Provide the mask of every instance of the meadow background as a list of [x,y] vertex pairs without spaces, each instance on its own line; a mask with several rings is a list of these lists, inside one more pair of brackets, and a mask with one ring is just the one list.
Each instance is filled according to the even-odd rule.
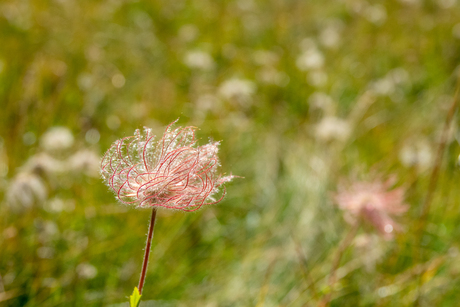
[[[323,1],[263,0],[212,1],[143,1],[1,0],[0,11],[0,306],[127,306],[127,297],[138,283],[150,212],[120,205],[99,177],[99,159],[114,141],[148,125],[160,136],[168,124],[179,118],[178,124],[198,126],[199,144],[220,139],[221,173],[242,176],[229,183],[224,201],[194,213],[159,210],[150,263],[141,306],[316,306],[330,293],[332,306],[458,306],[460,281],[459,149],[458,118],[443,129],[453,101],[460,60],[460,3],[456,0]],[[339,183],[393,177],[397,178],[395,186],[404,188],[408,211],[396,219],[403,228],[387,241],[371,228],[362,227],[343,254],[333,288],[327,281],[336,252],[351,228],[333,199]],[[423,204],[432,196],[428,212],[423,216]],[[442,160],[436,158],[439,146],[445,144]]]

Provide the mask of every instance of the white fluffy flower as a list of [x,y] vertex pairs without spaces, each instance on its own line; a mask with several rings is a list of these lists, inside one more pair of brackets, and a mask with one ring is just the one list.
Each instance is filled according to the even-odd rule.
[[219,88],[219,93],[223,98],[230,99],[236,99],[244,102],[245,101],[249,100],[254,93],[256,89],[256,85],[251,81],[244,79],[240,79],[234,78],[223,82]]
[[68,149],[72,146],[74,142],[74,138],[71,132],[68,128],[64,127],[52,127],[42,136],[41,141],[41,145],[45,151],[56,151]]
[[30,208],[36,202],[42,202],[46,200],[47,196],[47,190],[45,185],[38,175],[30,173],[19,173],[12,181],[9,186],[6,197],[8,202],[12,209],[16,211],[20,211],[23,209]]
[[207,53],[203,51],[199,51],[197,50],[195,51],[190,51],[186,54],[184,58],[184,62],[189,68],[205,70],[205,71],[210,70],[214,67],[214,61],[212,57]]
[[86,149],[78,151],[74,154],[68,158],[67,163],[66,163],[69,170],[75,172],[83,172],[87,175],[95,177],[99,176],[100,159],[99,155],[94,152],[94,151]]
[[319,139],[323,141],[339,140],[343,141],[347,139],[351,132],[351,127],[349,123],[345,120],[332,116],[327,116],[322,119],[315,127],[315,136]]
[[312,69],[317,69],[321,68],[324,64],[325,59],[323,55],[319,50],[314,47],[310,48],[309,48],[302,53],[297,59],[296,64],[299,69],[303,71],[306,71]]

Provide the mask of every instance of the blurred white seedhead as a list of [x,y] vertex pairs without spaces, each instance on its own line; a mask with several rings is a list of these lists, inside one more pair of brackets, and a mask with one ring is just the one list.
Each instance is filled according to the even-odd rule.
[[197,111],[206,112],[210,110],[212,110],[218,107],[220,103],[219,99],[215,96],[211,94],[202,94],[204,95],[200,96],[196,99],[196,104],[195,104]]
[[275,67],[279,60],[279,56],[274,52],[266,50],[258,50],[253,53],[253,59],[256,64],[261,66],[260,70],[257,72],[256,76],[257,80],[263,83],[271,85],[284,86],[289,83],[289,78],[287,74],[279,70]]
[[208,71],[213,69],[215,64],[213,59],[210,54],[203,51],[195,50],[196,51],[191,51],[187,52],[184,58],[184,62],[189,68],[193,69],[197,69],[205,71]]
[[219,88],[219,94],[224,98],[230,100],[234,100],[238,101],[242,105],[248,104],[256,90],[256,86],[255,83],[249,80],[245,79],[232,78],[232,79],[227,80],[222,83]]
[[45,151],[53,152],[56,151],[60,151],[68,149],[72,146],[74,142],[74,138],[71,132],[68,128],[64,127],[51,127],[41,138],[40,143],[42,147]]
[[92,279],[97,276],[97,274],[98,272],[96,267],[86,262],[79,264],[76,269],[79,278],[86,279]]
[[310,39],[304,39],[301,44],[301,48],[303,49],[303,53],[297,58],[296,63],[297,66],[300,70],[305,71],[313,69],[319,69],[323,67],[325,60],[323,55],[318,49],[315,42]]
[[388,78],[389,77],[385,77],[383,78],[378,80],[374,82],[373,82],[371,87],[374,93],[383,96],[389,95],[394,93],[395,89],[395,84],[392,79]]
[[406,142],[399,152],[399,158],[401,163],[406,167],[416,167],[420,171],[424,171],[428,170],[431,166],[433,162],[433,150],[427,140],[420,140],[413,143]]
[[198,97],[197,96],[193,109],[195,121],[202,122],[205,118],[208,113],[214,113],[222,111],[223,104],[221,100],[216,96],[212,94],[204,94]]
[[87,131],[85,135],[85,140],[90,144],[95,144],[99,142],[100,138],[100,134],[98,130],[94,128],[92,128]]
[[329,20],[326,24],[322,29],[319,35],[319,40],[321,44],[325,47],[330,48],[337,48],[340,44],[341,35],[341,31],[343,27],[343,25],[340,20],[338,20],[332,19],[334,20]]
[[397,91],[400,86],[404,86],[410,82],[410,78],[408,73],[405,69],[401,68],[396,68],[391,70],[382,78],[372,82],[370,87],[373,92],[378,95],[385,96],[389,96],[393,95]]
[[399,85],[403,85],[409,82],[410,82],[410,76],[408,72],[404,68],[400,67],[392,69],[388,74],[388,77],[392,79],[395,84]]
[[13,211],[19,212],[25,209],[31,208],[35,203],[42,203],[46,200],[47,196],[47,189],[44,183],[40,177],[32,173],[20,173],[13,178],[8,187],[6,196],[7,202]]
[[387,18],[387,12],[385,6],[384,6],[380,4],[376,4],[374,5],[370,5],[366,7],[363,14],[366,19],[376,25],[380,25],[384,24]]
[[267,84],[280,86],[284,86],[288,84],[289,82],[289,78],[286,73],[282,72],[279,71],[272,67],[263,67],[257,74],[257,79],[261,82]]
[[37,251],[37,255],[39,258],[46,259],[51,259],[54,257],[55,253],[55,248],[53,247],[45,246],[41,246],[43,247],[39,247],[36,251]]
[[35,222],[36,230],[38,237],[39,241],[43,244],[47,244],[56,239],[59,237],[59,229],[56,223],[52,221],[46,221],[38,220],[38,218]]
[[332,116],[325,116],[315,127],[314,132],[316,138],[322,141],[326,142],[334,140],[345,141],[350,136],[352,129],[351,125],[345,120]]
[[116,88],[121,88],[125,85],[126,81],[126,79],[123,74],[119,73],[116,73],[112,76],[111,81],[112,85]]
[[66,162],[66,165],[69,171],[74,172],[82,172],[88,176],[97,177],[99,176],[100,162],[100,158],[98,154],[91,150],[87,149],[83,149],[78,151],[69,157]]
[[46,152],[42,152],[34,155],[30,157],[21,169],[24,172],[41,174],[43,173],[48,175],[62,173],[66,171],[67,167],[66,163],[53,157]]
[[323,92],[317,92],[312,93],[308,99],[308,103],[312,109],[317,109],[321,110],[327,115],[332,115],[335,111],[336,107],[334,101],[331,96]]

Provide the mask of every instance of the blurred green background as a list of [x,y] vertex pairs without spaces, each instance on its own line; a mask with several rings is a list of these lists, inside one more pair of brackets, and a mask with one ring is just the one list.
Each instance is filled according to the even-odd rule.
[[179,117],[179,125],[196,125],[201,146],[211,139],[220,141],[221,172],[241,176],[228,184],[224,201],[194,213],[159,210],[150,263],[141,306],[316,306],[330,291],[327,279],[337,249],[350,227],[331,197],[342,178],[365,178],[374,172],[398,177],[397,185],[405,188],[409,211],[397,220],[404,229],[387,242],[370,230],[360,229],[355,241],[344,253],[331,300],[331,306],[458,306],[460,281],[459,226],[458,120],[454,120],[448,131],[448,141],[426,226],[419,232],[421,208],[428,192],[428,184],[444,122],[453,99],[460,58],[460,4],[457,0],[341,1],[248,0],[226,1],[143,1],[1,0],[0,9],[0,306],[127,306],[127,297],[138,282],[150,213],[118,204],[98,175],[99,159],[114,141],[146,125],[161,135],[168,124]]

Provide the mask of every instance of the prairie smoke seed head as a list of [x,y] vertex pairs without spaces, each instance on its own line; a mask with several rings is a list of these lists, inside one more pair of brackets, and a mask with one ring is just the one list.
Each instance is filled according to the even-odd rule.
[[344,185],[339,186],[338,192],[335,196],[335,201],[341,209],[346,212],[345,217],[347,221],[352,223],[358,218],[371,225],[386,239],[392,239],[394,230],[400,230],[401,226],[393,220],[392,215],[400,215],[408,210],[407,206],[404,203],[404,188],[400,188],[390,189],[393,184],[393,180],[388,180],[384,182],[378,180],[371,182],[355,182],[346,188]]
[[234,176],[227,176],[223,177],[217,173],[219,162],[217,155],[219,142],[214,142],[201,146],[196,146],[195,127],[185,127],[171,128],[176,121],[168,126],[162,138],[157,141],[149,128],[144,128],[144,134],[137,129],[134,136],[124,138],[115,142],[109,149],[104,156],[101,163],[101,173],[106,183],[114,192],[119,201],[139,207],[153,206],[190,211],[194,211],[205,205],[214,204],[222,200],[225,190],[220,197],[213,197],[224,183],[231,181]]

